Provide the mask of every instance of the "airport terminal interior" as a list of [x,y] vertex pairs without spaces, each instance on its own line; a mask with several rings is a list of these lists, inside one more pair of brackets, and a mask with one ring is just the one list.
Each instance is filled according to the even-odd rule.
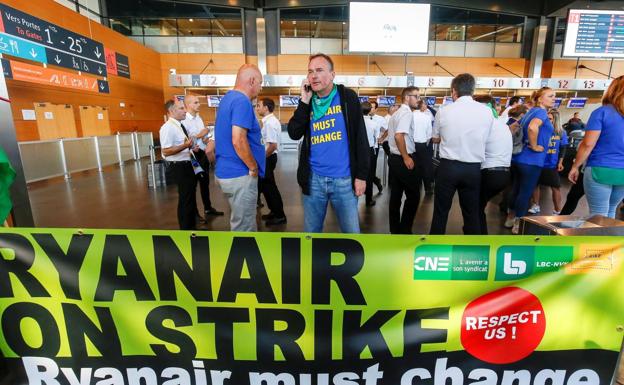
[[0,385],[120,384],[155,385],[624,385],[624,69],[624,0],[153,0],[0,0],[0,224],[0,372]]
[[[416,86],[422,106],[432,117],[454,103],[451,82],[457,75],[468,73],[475,77],[474,96],[490,96],[490,107],[498,119],[512,102],[531,106],[531,95],[547,86],[556,94],[552,108],[559,112],[558,123],[570,139],[559,174],[560,200],[554,204],[550,186],[541,184],[539,202],[532,202],[529,212],[547,217],[560,211],[573,185],[567,178],[591,114],[600,107],[610,84],[624,73],[624,7],[621,1],[528,0],[524,1],[487,0],[471,2],[452,0],[400,3],[351,3],[347,1],[265,0],[0,0],[0,44],[3,73],[0,79],[1,144],[18,175],[11,190],[14,208],[7,222],[15,226],[134,229],[178,229],[178,190],[163,161],[160,130],[167,119],[164,102],[197,98],[204,127],[213,132],[221,100],[235,85],[237,72],[244,64],[256,65],[262,76],[262,88],[252,102],[254,106],[267,97],[275,103],[273,114],[281,123],[275,179],[282,198],[287,223],[267,224],[260,216],[270,213],[265,196],[258,197],[258,231],[304,232],[304,214],[301,189],[296,180],[301,142],[290,137],[287,128],[299,104],[311,54],[324,53],[332,59],[336,82],[355,91],[361,104],[378,106],[376,114],[384,118],[392,106],[401,105],[404,88]],[[371,200],[360,195],[358,208],[361,233],[390,234],[389,213],[392,177],[387,155],[379,144],[375,166],[380,188],[374,186]],[[198,230],[230,231],[230,205],[215,177],[214,162],[207,171],[212,206],[225,215],[205,215],[200,191],[197,187]],[[419,187],[420,198],[411,233],[429,234],[437,189],[432,185]],[[489,234],[509,234],[504,192],[491,199],[485,209]],[[459,200],[455,194],[445,233],[462,234],[464,225]],[[428,136],[432,179],[440,163],[440,152]],[[329,208],[324,232],[341,232],[341,227]],[[582,219],[590,214],[586,198],[581,198],[572,214]],[[399,6],[407,6],[404,17],[396,17]],[[623,218],[619,206],[615,218]]]

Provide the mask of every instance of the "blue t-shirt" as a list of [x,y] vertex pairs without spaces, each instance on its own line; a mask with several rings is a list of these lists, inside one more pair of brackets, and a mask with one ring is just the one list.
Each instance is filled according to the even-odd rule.
[[351,175],[350,168],[350,162],[347,132],[344,117],[342,113],[339,94],[336,93],[329,108],[324,116],[318,120],[311,120],[310,126],[311,138],[310,164],[312,172],[318,175],[327,177],[338,178],[347,177]]
[[[546,110],[539,107],[533,107],[523,118],[520,122],[523,132],[523,139],[524,145],[521,152],[513,156],[513,162],[544,167],[544,163],[547,155],[547,148],[549,147],[549,143],[554,131],[554,127],[548,118]],[[528,128],[531,121],[536,118],[542,121],[538,134],[537,143],[543,147],[545,151],[537,152],[528,147]]]
[[235,90],[227,92],[220,103],[215,124],[215,143],[216,163],[215,174],[218,178],[225,179],[237,178],[249,174],[249,169],[236,153],[232,141],[232,126],[235,125],[247,129],[247,137],[252,154],[256,161],[258,166],[258,175],[263,177],[265,168],[265,149],[261,137],[261,129],[254,112],[253,107],[248,97],[244,94]]
[[556,168],[558,163],[559,159],[560,146],[564,146],[569,144],[567,134],[563,129],[561,134],[553,133],[552,137],[551,137],[547,151],[547,155],[544,163],[544,167],[549,169]]
[[618,113],[612,105],[608,105],[600,107],[592,112],[585,129],[587,131],[600,131],[600,135],[597,142],[588,159],[587,166],[592,167],[624,168],[624,116]]

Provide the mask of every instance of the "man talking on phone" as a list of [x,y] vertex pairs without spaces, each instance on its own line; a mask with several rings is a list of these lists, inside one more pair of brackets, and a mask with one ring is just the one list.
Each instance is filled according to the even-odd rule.
[[365,191],[370,159],[370,152],[366,129],[357,95],[354,91],[343,86],[334,84],[335,73],[332,59],[327,55],[321,53],[309,56],[308,76],[301,84],[301,100],[288,125],[289,136],[294,140],[304,139],[301,148],[297,173],[297,179],[303,193],[304,219],[304,232],[322,232],[328,203],[332,204],[342,233],[359,233],[358,199]]

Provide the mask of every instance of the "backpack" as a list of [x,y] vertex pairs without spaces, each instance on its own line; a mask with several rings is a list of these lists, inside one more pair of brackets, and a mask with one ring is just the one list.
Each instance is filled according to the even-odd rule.
[[530,109],[521,120],[516,120],[515,122],[510,124],[510,121],[506,122],[510,128],[514,125],[518,125],[519,126],[515,132],[512,131],[512,138],[513,144],[512,155],[519,154],[523,150],[525,143],[529,141],[524,139],[524,127],[525,123],[528,124],[533,118],[534,113],[534,109]]

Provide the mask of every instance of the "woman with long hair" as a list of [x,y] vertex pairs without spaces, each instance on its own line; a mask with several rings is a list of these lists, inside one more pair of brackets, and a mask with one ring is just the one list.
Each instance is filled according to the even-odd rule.
[[561,211],[561,183],[559,173],[564,168],[563,161],[568,144],[567,132],[562,127],[559,113],[555,108],[548,111],[548,117],[554,127],[554,132],[550,140],[546,158],[538,183],[539,183],[533,193],[533,205],[527,212],[534,214],[540,213],[540,186],[546,186],[551,188],[553,205],[553,215],[559,215]]
[[517,234],[519,230],[519,219],[527,214],[530,198],[537,184],[546,160],[548,147],[554,128],[547,115],[547,111],[555,104],[555,93],[550,87],[543,87],[533,93],[531,98],[533,106],[522,119],[521,124],[523,132],[523,147],[521,152],[513,156],[512,161],[516,168],[518,175],[514,188],[514,194],[515,198],[513,210],[515,215],[512,233]]
[[583,179],[584,187],[591,215],[601,215],[614,218],[617,207],[624,197],[624,75],[613,80],[603,98],[601,107],[593,111],[587,123],[583,140],[579,146],[575,160],[568,177],[571,182],[576,183],[578,179],[580,166],[587,161]]

